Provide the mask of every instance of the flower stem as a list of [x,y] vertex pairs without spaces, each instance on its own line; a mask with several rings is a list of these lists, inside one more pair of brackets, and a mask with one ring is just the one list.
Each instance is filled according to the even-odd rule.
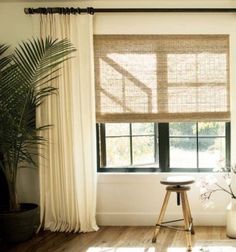
[[230,191],[229,191],[222,187],[217,183],[214,184],[217,186],[222,190],[229,194],[233,197],[234,197],[234,194]]
[[233,192],[231,185],[230,183],[228,186],[232,195],[232,198],[236,198],[236,197]]

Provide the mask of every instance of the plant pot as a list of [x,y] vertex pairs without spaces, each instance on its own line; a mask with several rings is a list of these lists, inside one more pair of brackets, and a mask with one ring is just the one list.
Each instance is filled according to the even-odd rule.
[[2,238],[6,241],[11,243],[15,243],[25,241],[32,237],[32,236],[34,232],[35,223],[37,218],[38,212],[38,205],[29,203],[22,203],[21,205],[20,203],[21,209],[21,210],[17,212],[8,212],[0,213],[0,222],[1,232]]
[[231,201],[227,207],[226,220],[226,233],[229,238],[233,238],[236,239],[236,199],[232,198]]

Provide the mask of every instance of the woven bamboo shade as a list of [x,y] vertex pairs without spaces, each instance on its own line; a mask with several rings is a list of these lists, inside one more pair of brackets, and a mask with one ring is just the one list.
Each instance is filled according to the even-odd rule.
[[94,35],[94,44],[96,95],[96,110],[97,122],[161,122],[184,121],[226,121],[230,119],[229,82],[229,39],[228,35]]

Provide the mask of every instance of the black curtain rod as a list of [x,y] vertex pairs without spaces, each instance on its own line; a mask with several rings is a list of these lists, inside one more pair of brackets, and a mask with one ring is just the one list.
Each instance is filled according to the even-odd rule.
[[42,8],[25,8],[24,10],[25,14],[50,14],[48,13],[54,14],[58,13],[59,14],[76,14],[85,13],[89,14],[100,13],[153,13],[157,12],[162,13],[232,13],[236,12],[236,8],[96,8],[90,7],[84,8],[62,7],[44,8],[40,7]]

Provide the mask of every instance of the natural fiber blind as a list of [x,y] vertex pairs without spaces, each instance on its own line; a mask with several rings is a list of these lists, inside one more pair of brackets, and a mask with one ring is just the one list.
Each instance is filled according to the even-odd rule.
[[96,106],[97,122],[150,122],[195,121],[230,120],[229,86],[229,37],[226,35],[95,35],[94,39],[95,55]]

